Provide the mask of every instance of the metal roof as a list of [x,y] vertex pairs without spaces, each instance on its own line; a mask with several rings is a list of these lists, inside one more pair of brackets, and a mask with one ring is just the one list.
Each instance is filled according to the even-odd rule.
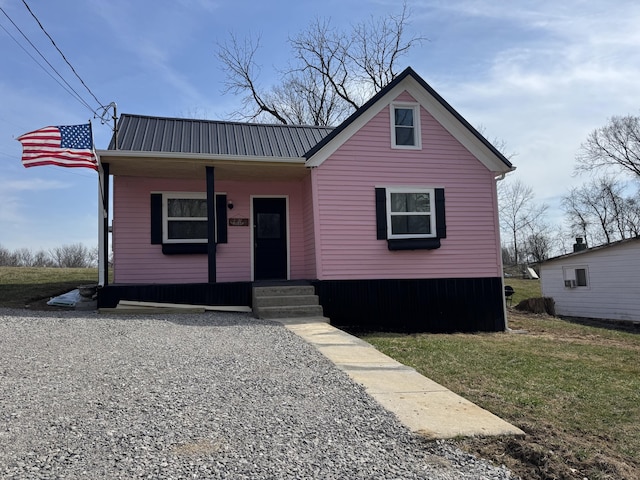
[[[118,150],[149,152],[168,152],[213,155],[300,158],[334,129],[330,127],[279,125],[156,117],[126,114],[122,114],[118,122],[117,139]],[[115,150],[114,137],[109,144],[109,150]]]

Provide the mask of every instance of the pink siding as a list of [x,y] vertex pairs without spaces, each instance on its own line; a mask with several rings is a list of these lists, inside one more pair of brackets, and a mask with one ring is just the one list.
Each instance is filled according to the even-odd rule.
[[303,219],[304,245],[304,277],[308,279],[316,279],[316,273],[315,240],[314,215],[314,211],[313,207],[314,203],[313,196],[313,192],[311,182],[311,176],[307,176],[303,181],[302,185]]
[[[312,171],[314,186],[317,190],[319,227],[316,231],[316,256],[322,259],[317,271],[319,279],[418,278],[492,277],[501,275],[500,265],[494,175],[475,158],[426,111],[421,109],[422,151],[391,149],[389,108],[385,108],[320,166]],[[437,250],[389,251],[385,240],[376,240],[375,187],[410,186],[445,187],[447,236]],[[413,100],[405,93],[397,99],[407,101]]]
[[[163,255],[160,245],[150,245],[150,192],[205,192],[205,180],[183,180],[118,176],[114,178],[114,228],[113,239],[114,261],[114,283],[177,283],[206,282],[208,278],[207,255]],[[234,210],[228,210],[229,218],[251,218],[250,196],[288,196],[290,255],[290,279],[306,278],[308,260],[305,248],[303,209],[303,182],[220,182],[216,183],[216,192],[225,193],[234,204]],[[228,243],[217,245],[217,280],[223,282],[251,280],[251,227],[228,226]]]

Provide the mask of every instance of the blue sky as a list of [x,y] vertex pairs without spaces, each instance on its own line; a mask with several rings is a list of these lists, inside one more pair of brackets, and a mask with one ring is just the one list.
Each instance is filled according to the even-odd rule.
[[[409,0],[411,33],[429,38],[402,60],[403,66],[411,66],[475,127],[482,127],[489,139],[501,138],[517,169],[514,177],[535,188],[536,200],[551,205],[550,221],[563,222],[557,203],[570,187],[588,179],[572,177],[575,154],[589,133],[615,115],[639,115],[640,81],[640,4],[635,0],[565,0],[506,1],[478,0]],[[330,17],[334,26],[348,28],[349,24],[400,11],[399,3],[385,0],[294,1],[208,0],[59,0],[52,2],[29,0],[29,6],[101,103],[117,102],[119,112],[163,116],[195,116],[223,120],[240,107],[240,99],[224,92],[224,73],[215,55],[216,43],[225,41],[231,31],[240,37],[260,35],[262,48],[257,58],[263,66],[260,81],[266,86],[278,81],[277,69],[285,67],[290,53],[287,38],[298,34],[316,17]],[[21,146],[14,138],[26,132],[49,125],[79,124],[93,118],[93,114],[61,88],[0,28],[1,73],[0,83],[0,245],[7,248],[48,249],[60,245],[80,242],[90,246],[97,246],[98,176],[90,170],[53,167],[24,168],[20,163]],[[20,1],[0,0],[1,7],[85,100],[90,98]],[[93,119],[96,148],[106,149],[110,136],[110,126]],[[26,44],[2,12],[0,26]]]

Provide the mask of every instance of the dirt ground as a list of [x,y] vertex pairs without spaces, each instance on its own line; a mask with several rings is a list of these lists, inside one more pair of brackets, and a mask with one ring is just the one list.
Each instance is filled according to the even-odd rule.
[[[640,478],[640,460],[634,464],[616,454],[607,444],[604,438],[598,447],[599,453],[591,457],[582,459],[575,453],[583,448],[593,448],[591,441],[576,436],[568,432],[564,432],[551,425],[511,422],[526,433],[524,438],[506,437],[468,438],[457,440],[458,445],[464,450],[477,456],[488,459],[497,465],[504,465],[524,480],[633,480]],[[576,340],[582,342],[602,345],[602,338],[585,335]],[[530,314],[511,311],[510,318],[530,315]],[[638,332],[636,328],[621,326],[621,330]]]

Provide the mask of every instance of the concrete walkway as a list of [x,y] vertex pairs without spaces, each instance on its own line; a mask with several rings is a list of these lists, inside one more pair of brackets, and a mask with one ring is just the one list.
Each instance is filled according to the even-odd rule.
[[369,344],[328,324],[326,318],[300,318],[296,319],[278,319],[287,328],[314,346],[338,367],[345,372],[356,382],[364,386],[367,392],[385,408],[395,414],[400,421],[412,431],[430,438],[441,439],[462,436],[524,435],[524,432],[489,412],[481,408],[420,374],[412,368],[406,366],[380,352]]

